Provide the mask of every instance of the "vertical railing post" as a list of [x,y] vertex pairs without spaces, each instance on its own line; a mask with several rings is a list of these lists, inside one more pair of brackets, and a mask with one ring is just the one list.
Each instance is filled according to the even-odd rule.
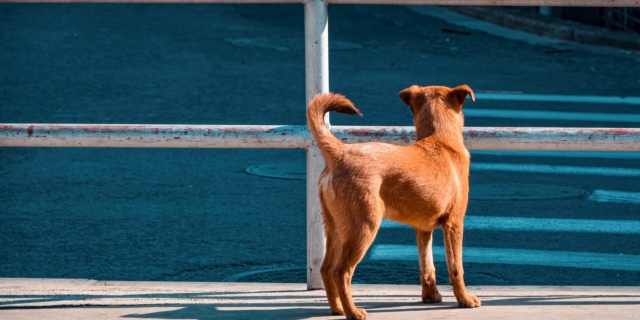
[[[308,107],[310,101],[316,94],[328,92],[328,23],[327,2],[323,0],[307,0],[304,5],[305,29],[305,63],[306,85],[306,102]],[[317,185],[320,174],[324,168],[324,160],[321,153],[316,144],[312,143],[307,150],[306,168],[307,172],[307,290],[324,289],[320,273],[320,269],[325,251],[325,238],[323,230],[323,223]],[[328,123],[328,115],[324,119]]]

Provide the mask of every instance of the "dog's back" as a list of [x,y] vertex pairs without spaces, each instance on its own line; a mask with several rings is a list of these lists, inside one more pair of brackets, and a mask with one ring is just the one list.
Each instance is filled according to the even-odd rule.
[[[420,228],[438,227],[440,223],[438,219],[447,214],[451,206],[462,200],[464,194],[468,193],[469,158],[465,148],[463,153],[434,136],[426,137],[409,147],[396,146],[391,144],[374,142],[345,145],[330,132],[324,122],[324,114],[329,111],[351,114],[361,114],[351,101],[339,94],[328,93],[316,96],[311,103],[308,111],[310,128],[325,158],[327,166],[321,175],[319,189],[333,203],[340,201],[335,197],[330,195],[339,194],[343,201],[355,203],[357,199],[347,199],[373,193],[379,195],[385,218],[398,221]],[[425,216],[424,212],[432,213]]]
[[[444,146],[433,138],[426,138],[411,146],[405,147],[382,143],[359,143],[342,147],[340,153],[336,154],[321,175],[320,191],[324,193],[337,193],[345,202],[356,202],[354,198],[360,197],[364,194],[379,194],[382,204],[385,218],[401,222],[420,229],[438,227],[441,223],[438,219],[446,215],[452,205],[460,202],[468,190],[469,159]],[[431,213],[425,216],[425,212]]]

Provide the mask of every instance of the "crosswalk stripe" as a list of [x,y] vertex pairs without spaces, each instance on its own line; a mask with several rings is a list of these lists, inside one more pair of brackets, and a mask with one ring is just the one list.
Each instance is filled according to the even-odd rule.
[[488,163],[471,162],[471,170],[502,171],[521,172],[559,174],[597,175],[614,176],[640,177],[640,169],[621,168],[595,167],[558,166],[527,164]]
[[636,204],[640,204],[640,192],[624,192],[620,191],[600,190],[595,190],[588,198],[593,201],[604,202],[630,203]]
[[612,104],[627,104],[640,105],[640,97],[605,96],[571,95],[559,95],[537,94],[520,94],[498,93],[479,93],[474,94],[477,100],[488,100],[511,101],[521,101],[544,102],[557,102],[580,103]]
[[489,109],[478,109],[468,108],[463,111],[465,117],[493,118],[516,119],[528,119],[551,120],[574,121],[586,121],[609,122],[617,122],[636,123],[640,123],[640,114],[622,114],[600,113],[561,112],[557,111],[543,111],[521,110]]
[[470,152],[472,156],[477,155],[504,156],[529,157],[552,157],[575,158],[599,158],[622,159],[640,159],[640,152],[634,152],[596,151],[550,151],[512,150],[471,150]]
[[[610,220],[570,219],[544,218],[501,217],[483,216],[465,216],[464,230],[471,230],[503,231],[556,232],[572,232],[595,233],[626,234],[640,234],[640,221],[632,220],[626,221]],[[396,222],[387,220],[383,220],[380,228],[410,228],[409,226]]]
[[[640,271],[640,255],[629,255],[582,252],[554,251],[496,248],[463,247],[463,262],[468,263],[479,263],[529,265],[597,269],[631,271]],[[373,246],[369,256],[369,260],[403,260],[418,261],[417,249],[416,245],[398,245],[382,244]],[[434,260],[438,262],[445,262],[444,246],[433,246],[433,252]]]

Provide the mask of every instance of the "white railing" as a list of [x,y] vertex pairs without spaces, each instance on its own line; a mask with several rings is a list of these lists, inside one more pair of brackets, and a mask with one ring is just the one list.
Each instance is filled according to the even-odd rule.
[[[307,148],[307,289],[323,289],[323,284],[319,273],[325,250],[325,242],[317,186],[319,176],[324,167],[324,161],[306,126],[263,126],[171,125],[112,125],[90,124],[0,124],[0,147],[33,147],[37,146],[62,147],[151,147],[174,148]],[[306,98],[307,104],[316,94],[328,92],[328,4],[413,4],[445,5],[574,6],[618,6],[623,7],[640,6],[640,0],[370,0],[128,0],[0,0],[0,2],[101,3],[304,3],[305,27],[305,52]],[[640,129],[598,128],[465,128],[464,137],[468,149],[531,150],[615,150],[640,151]],[[407,145],[416,140],[413,127],[333,127],[332,131],[347,143],[378,141]]]
[[[164,125],[82,124],[0,124],[0,146],[7,147],[116,147],[139,148],[265,148],[306,149],[313,145],[313,137],[306,126],[250,125]],[[615,151],[640,151],[640,128],[560,128],[526,127],[511,128],[495,127],[466,127],[463,134],[466,147],[471,150],[566,150]],[[406,126],[334,126],[330,129],[336,137],[345,143],[358,143],[372,140],[406,146],[416,142],[415,128]]]

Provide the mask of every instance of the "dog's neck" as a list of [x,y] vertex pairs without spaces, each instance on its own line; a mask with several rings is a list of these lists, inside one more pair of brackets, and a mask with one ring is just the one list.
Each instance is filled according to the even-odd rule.
[[[463,121],[460,119],[446,119],[449,121],[432,121],[432,116],[426,116],[426,121],[415,122],[418,143],[425,138],[431,137],[456,152],[469,158],[469,154],[464,144],[463,131]],[[443,117],[448,117],[448,115],[439,115],[438,118],[443,120]]]

